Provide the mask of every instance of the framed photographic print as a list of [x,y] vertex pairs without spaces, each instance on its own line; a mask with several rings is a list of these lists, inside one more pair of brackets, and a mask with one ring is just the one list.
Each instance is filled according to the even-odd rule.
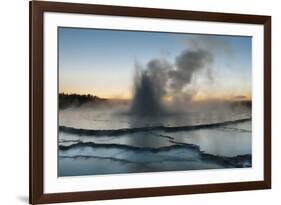
[[262,189],[271,189],[271,16],[266,16],[142,8],[51,2],[30,1],[30,203],[34,204],[94,200],[217,192]]

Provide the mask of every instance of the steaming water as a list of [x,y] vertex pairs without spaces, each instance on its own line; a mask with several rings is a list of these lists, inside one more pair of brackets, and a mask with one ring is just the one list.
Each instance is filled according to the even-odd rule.
[[211,112],[198,113],[191,113],[180,116],[178,115],[170,115],[157,118],[145,117],[141,118],[123,114],[120,110],[100,109],[98,110],[73,108],[65,110],[59,112],[60,125],[79,129],[96,130],[114,130],[124,128],[128,130],[118,134],[110,134],[88,135],[81,132],[80,134],[62,131],[59,132],[59,176],[93,175],[98,174],[134,173],[139,172],[171,171],[188,170],[230,168],[251,167],[251,120],[208,128],[195,129],[189,130],[166,130],[161,128],[149,130],[141,129],[131,132],[134,128],[138,128],[158,126],[168,127],[197,125],[202,124],[209,124],[248,118],[250,117],[249,112],[236,112],[218,115]]
[[185,113],[181,115],[177,114],[163,115],[159,117],[142,116],[138,116],[130,115],[126,114],[128,108],[124,106],[124,107],[100,109],[84,108],[81,109],[77,108],[72,108],[60,111],[59,114],[59,124],[64,126],[76,128],[81,129],[86,129],[101,130],[131,128],[143,127],[158,126],[166,126],[170,127],[203,124],[210,124],[218,122],[230,121],[239,119],[250,118],[252,114],[247,110],[242,112],[232,111],[232,112],[228,110],[219,112],[211,109],[207,111],[197,112],[193,112]]

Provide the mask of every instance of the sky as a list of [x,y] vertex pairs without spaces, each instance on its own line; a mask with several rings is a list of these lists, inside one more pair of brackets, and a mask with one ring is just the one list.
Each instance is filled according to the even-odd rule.
[[133,82],[136,64],[141,65],[145,68],[146,64],[153,59],[159,59],[167,61],[172,65],[172,69],[178,69],[175,67],[177,58],[184,50],[195,50],[202,49],[208,51],[212,56],[212,62],[207,65],[211,74],[211,78],[202,72],[198,72],[193,78],[192,82],[188,85],[190,89],[197,91],[193,94],[194,99],[221,98],[236,98],[240,97],[251,98],[251,61],[252,51],[251,37],[235,36],[189,34],[177,33],[109,30],[86,28],[72,28],[58,27],[58,34],[59,87],[59,93],[91,94],[104,98],[113,98],[128,99],[132,98],[134,82]]

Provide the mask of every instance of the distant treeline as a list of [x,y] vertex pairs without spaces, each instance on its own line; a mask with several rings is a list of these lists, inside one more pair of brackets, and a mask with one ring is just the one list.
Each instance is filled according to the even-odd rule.
[[[70,106],[75,107],[79,107],[84,104],[89,103],[96,106],[97,105],[110,105],[110,103],[114,102],[115,106],[117,103],[121,104],[128,103],[128,101],[120,100],[112,100],[104,99],[94,95],[88,94],[81,95],[79,94],[73,94],[59,93],[59,109],[64,109],[70,107]],[[251,109],[252,105],[252,101],[250,100],[238,100],[230,102],[231,107],[233,107],[234,108],[238,106],[239,107],[241,106],[246,107]]]
[[78,107],[86,103],[92,102],[93,103],[104,101],[106,100],[101,98],[100,98],[96,96],[88,94],[87,95],[71,94],[59,93],[59,109],[64,109],[71,106]]

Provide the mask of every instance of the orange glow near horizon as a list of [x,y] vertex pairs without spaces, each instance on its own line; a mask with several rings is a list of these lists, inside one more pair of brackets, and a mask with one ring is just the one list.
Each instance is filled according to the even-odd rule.
[[[251,99],[251,92],[247,91],[231,93],[224,91],[226,92],[206,92],[200,91],[194,94],[193,94],[191,98],[192,102],[199,102],[211,100],[235,101],[250,101]],[[59,93],[72,94],[86,95],[88,94],[96,96],[101,98],[108,99],[109,99],[132,100],[133,96],[132,92],[128,91],[127,92],[117,93],[113,91],[111,92],[101,92],[103,91],[98,92],[94,92],[90,90],[66,89],[60,89]],[[169,95],[165,95],[167,96],[164,96],[163,100],[168,103],[173,101],[173,96]]]
[[59,93],[72,94],[86,95],[88,94],[99,97],[99,98],[110,99],[115,99],[128,100],[132,99],[132,95],[131,92],[127,91],[128,92],[119,92],[119,93],[105,89],[104,90],[96,91],[96,90],[94,91],[90,89],[77,89],[65,88],[59,90]]
[[233,94],[225,93],[213,93],[212,95],[208,95],[208,94],[203,92],[199,92],[192,96],[192,101],[195,102],[205,101],[212,100],[232,101],[250,101],[251,99],[251,94],[250,92],[232,93]]

